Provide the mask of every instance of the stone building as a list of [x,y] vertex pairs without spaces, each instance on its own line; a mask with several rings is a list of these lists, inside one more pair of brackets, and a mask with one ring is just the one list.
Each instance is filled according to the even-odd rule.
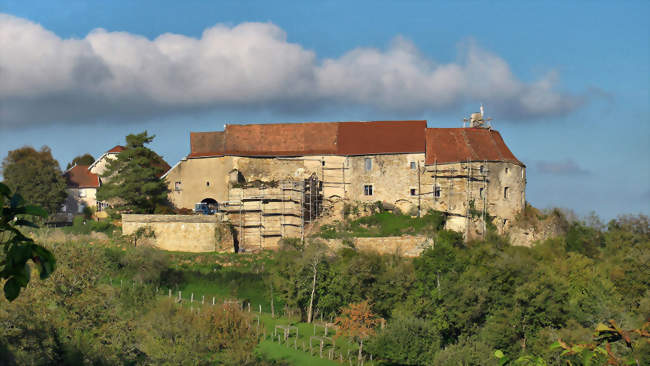
[[305,226],[339,201],[360,202],[383,202],[398,207],[403,211],[418,211],[424,213],[431,208],[445,212],[449,215],[448,226],[471,235],[483,233],[482,217],[487,217],[502,230],[525,205],[525,165],[514,157],[497,131],[476,124],[468,128],[427,128],[427,121],[375,121],[358,122],[227,125],[224,131],[190,133],[191,152],[164,175],[170,187],[170,201],[178,208],[192,208],[200,201],[218,207],[219,212],[237,228],[241,246],[272,247],[279,237],[301,237]]

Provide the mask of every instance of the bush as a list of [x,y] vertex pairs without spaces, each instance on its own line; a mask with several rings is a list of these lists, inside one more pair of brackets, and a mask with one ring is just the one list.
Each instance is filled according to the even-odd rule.
[[121,267],[132,276],[135,281],[140,281],[145,283],[160,284],[163,272],[167,270],[169,266],[169,260],[165,253],[159,250],[147,247],[137,247],[130,250],[119,258]]
[[440,347],[440,336],[431,322],[420,319],[410,317],[408,318],[395,319],[388,323],[387,327],[378,333],[368,341],[366,350],[380,359],[386,360],[394,364],[407,365],[424,365],[430,363],[433,358]]

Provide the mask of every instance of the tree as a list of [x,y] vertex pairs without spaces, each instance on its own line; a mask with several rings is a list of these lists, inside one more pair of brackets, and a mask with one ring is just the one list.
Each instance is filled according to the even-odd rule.
[[152,141],[155,136],[148,136],[147,131],[135,135],[131,134],[126,137],[126,149],[119,153],[116,158],[107,162],[107,169],[102,176],[105,183],[97,190],[97,200],[106,201],[119,211],[126,211],[140,213],[153,213],[157,205],[162,205],[166,203],[168,191],[167,184],[159,177],[165,172],[167,165],[161,157],[153,151],[144,146]]
[[9,152],[2,164],[4,183],[13,191],[19,194],[28,202],[45,208],[48,213],[56,213],[66,199],[66,183],[58,163],[52,156],[50,148],[44,145],[39,152],[32,147],[27,146]]
[[350,304],[347,307],[343,308],[341,316],[336,318],[335,322],[338,326],[337,335],[344,334],[359,339],[360,345],[358,356],[358,359],[361,359],[363,348],[363,341],[375,333],[374,329],[380,322],[376,315],[372,312],[371,307],[367,300],[362,302]]
[[93,156],[87,153],[86,154],[80,155],[74,158],[71,162],[67,164],[66,169],[66,170],[71,168],[75,166],[76,165],[88,166],[93,164],[95,160]]
[[17,227],[22,226],[39,227],[24,217],[28,215],[46,218],[48,214],[41,208],[37,206],[25,205],[22,197],[16,193],[12,194],[10,188],[0,183],[0,228],[0,244],[4,252],[0,256],[0,279],[6,279],[4,286],[4,295],[9,301],[13,301],[19,295],[21,288],[26,287],[30,280],[30,268],[27,263],[31,259],[38,269],[41,279],[46,279],[55,269],[55,260],[51,252],[39,245],[35,244],[31,238],[25,236]]

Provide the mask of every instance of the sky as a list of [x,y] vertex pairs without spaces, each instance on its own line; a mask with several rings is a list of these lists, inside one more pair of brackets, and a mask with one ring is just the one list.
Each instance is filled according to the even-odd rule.
[[189,153],[189,131],[221,131],[225,124],[287,122],[427,119],[429,127],[462,127],[462,119],[479,110],[480,103],[514,154],[527,165],[527,200],[537,208],[563,207],[585,216],[594,210],[605,221],[622,214],[650,214],[650,59],[650,1],[523,2],[519,1],[222,1],[26,1],[0,0],[0,160],[11,150],[25,146],[49,146],[63,169],[75,156],[90,152],[96,158],[115,145],[123,144],[125,135],[145,131],[156,135],[151,147],[173,165]]

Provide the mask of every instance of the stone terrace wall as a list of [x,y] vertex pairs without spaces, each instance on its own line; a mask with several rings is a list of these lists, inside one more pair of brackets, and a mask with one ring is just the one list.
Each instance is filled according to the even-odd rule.
[[[408,257],[418,257],[426,247],[432,244],[431,240],[423,236],[402,236],[400,237],[362,237],[352,238],[355,249],[367,251],[375,251],[381,254],[397,254]],[[338,250],[344,246],[341,239],[329,239],[324,240],[328,247],[334,250]]]
[[227,251],[233,251],[232,242],[217,243],[216,231],[222,224],[217,216],[197,215],[148,215],[122,214],[122,230],[125,235],[134,233],[139,227],[151,227],[155,234],[154,245],[158,248],[171,251],[200,252]]

